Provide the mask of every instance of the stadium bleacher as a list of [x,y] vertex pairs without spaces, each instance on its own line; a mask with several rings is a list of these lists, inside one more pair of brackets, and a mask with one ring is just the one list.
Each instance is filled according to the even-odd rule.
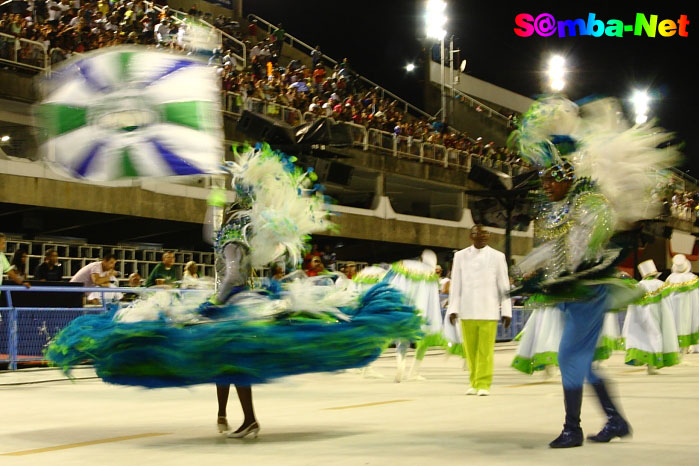
[[[130,273],[137,272],[144,278],[148,276],[153,269],[160,261],[160,257],[164,250],[162,245],[154,244],[106,245],[88,244],[84,241],[78,240],[43,240],[39,239],[27,240],[8,234],[6,252],[8,256],[18,249],[23,247],[28,253],[26,276],[32,277],[35,267],[43,261],[46,251],[53,248],[59,253],[59,262],[63,264],[64,279],[68,280],[82,267],[91,262],[101,260],[104,254],[110,253],[115,255],[117,259],[116,270],[120,273],[119,278],[120,284],[127,284]],[[203,276],[214,277],[214,261],[213,252],[181,250],[175,250],[175,262],[174,266],[178,276],[182,276],[184,266],[188,261],[193,261],[199,264],[199,273]]]

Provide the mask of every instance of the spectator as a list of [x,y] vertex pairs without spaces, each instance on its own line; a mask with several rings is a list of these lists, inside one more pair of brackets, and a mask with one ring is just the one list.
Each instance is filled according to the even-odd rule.
[[27,277],[26,268],[27,270],[27,250],[23,248],[19,248],[13,253],[13,258],[10,264],[11,268],[22,282],[26,281]]
[[311,245],[311,249],[310,251],[306,253],[305,258],[304,258],[306,262],[310,262],[313,257],[321,257],[322,255],[317,244],[316,245],[315,243]]
[[212,56],[209,58],[208,63],[209,66],[221,66],[224,64],[223,60],[223,56],[221,51],[218,47],[213,50]]
[[282,279],[284,275],[284,267],[280,264],[273,264],[271,268],[271,275],[269,279],[265,280],[264,287],[273,295],[277,296],[281,293],[282,289]]
[[195,261],[190,261],[184,265],[184,271],[180,287],[185,289],[192,288],[199,288],[199,283],[198,266]]
[[330,245],[325,245],[323,251],[322,256],[322,260],[328,270],[332,271],[336,271],[336,255],[331,249]]
[[249,23],[248,28],[248,34],[250,38],[256,42],[257,42],[257,32],[258,30],[257,25],[257,21],[258,20],[254,19]]
[[83,267],[71,278],[70,282],[75,283],[81,283],[86,287],[108,287],[112,277],[116,277],[119,273],[115,270],[116,258],[113,254],[106,254],[101,261],[90,263]]
[[176,273],[173,267],[174,261],[174,255],[173,251],[165,251],[162,256],[161,262],[155,267],[148,277],[145,284],[146,287],[150,287],[156,285],[173,285],[178,279]]
[[138,272],[133,272],[135,273],[130,274],[128,278],[128,286],[131,287],[140,287],[141,285],[142,278]]
[[322,85],[325,80],[326,74],[325,70],[321,62],[314,65],[313,77],[314,85],[316,93],[320,94],[322,90]]
[[[102,298],[106,302],[112,302],[122,300],[124,296],[121,292],[92,292],[87,295],[86,302],[88,304],[96,305],[97,304],[102,304]],[[110,275],[108,283],[102,286],[106,287],[113,288],[118,288],[118,280],[115,275]]]
[[322,58],[322,53],[319,45],[315,45],[317,46],[312,50],[311,55],[312,63],[314,68],[321,62]]
[[2,285],[3,275],[6,274],[11,281],[18,285],[23,285],[28,288],[32,286],[27,282],[22,280],[14,270],[13,270],[4,253],[6,245],[6,238],[4,234],[0,233],[0,285]]
[[286,33],[283,27],[282,23],[279,23],[276,30],[273,33],[274,40],[275,46],[275,50],[280,57],[282,54],[282,49]]
[[451,281],[449,277],[443,277],[443,270],[439,263],[436,267],[435,272],[439,278],[439,286],[441,294],[449,294],[450,281]]
[[[133,288],[137,288],[141,286],[141,282],[142,278],[138,272],[133,272],[135,273],[130,274],[128,278],[128,287]],[[130,302],[138,298],[139,294],[133,292],[124,293],[121,299],[122,302]]]
[[345,273],[348,279],[352,279],[356,274],[356,263],[352,262],[350,262],[346,264]]
[[261,52],[261,47],[258,45],[260,44],[255,44],[250,50],[250,55],[249,53],[250,59],[251,60],[255,59],[254,58],[259,56]]
[[308,263],[308,267],[305,274],[309,277],[314,277],[322,274],[325,272],[323,264],[319,256],[313,256]]
[[199,278],[198,271],[198,266],[196,262],[194,261],[190,261],[185,264],[184,270],[183,279],[186,278],[198,279]]

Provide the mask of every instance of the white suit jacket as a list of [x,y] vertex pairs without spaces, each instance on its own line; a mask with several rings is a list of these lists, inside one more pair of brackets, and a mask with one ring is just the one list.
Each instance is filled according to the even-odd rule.
[[471,246],[456,253],[453,260],[447,317],[452,314],[458,314],[461,320],[500,320],[501,316],[512,317],[512,307],[509,295],[510,286],[505,255],[487,246],[479,250]]

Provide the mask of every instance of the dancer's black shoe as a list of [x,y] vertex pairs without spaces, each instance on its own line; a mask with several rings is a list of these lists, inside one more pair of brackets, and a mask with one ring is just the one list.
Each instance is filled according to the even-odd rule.
[[549,443],[550,448],[568,448],[582,446],[584,441],[583,430],[579,427],[576,429],[565,427],[564,428],[560,435],[556,439]]
[[588,440],[600,443],[606,443],[617,437],[622,438],[631,435],[632,431],[627,421],[620,416],[608,418],[608,421],[598,434],[588,436]]
[[584,437],[583,432],[580,426],[580,415],[582,399],[582,388],[577,389],[564,389],[564,402],[566,413],[564,426],[563,430],[559,436],[548,445],[552,448],[568,448],[582,446],[584,441]]
[[597,395],[601,405],[607,417],[608,421],[600,432],[595,435],[588,436],[588,439],[593,442],[606,443],[617,437],[622,438],[631,435],[632,431],[630,425],[621,415],[614,404],[605,386],[604,382],[600,382],[592,385]]

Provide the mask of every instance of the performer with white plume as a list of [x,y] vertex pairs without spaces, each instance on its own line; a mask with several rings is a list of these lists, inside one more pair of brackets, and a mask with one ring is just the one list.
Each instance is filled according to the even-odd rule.
[[195,295],[160,292],[114,314],[82,316],[74,321],[53,339],[45,356],[65,370],[86,359],[93,359],[98,375],[108,382],[152,388],[216,383],[219,403],[217,424],[220,431],[227,431],[226,407],[230,384],[235,384],[245,417],[241,426],[227,437],[257,436],[260,427],[253,410],[251,385],[290,375],[363,367],[378,357],[389,342],[395,339],[417,339],[420,335],[420,317],[399,292],[381,283],[360,294],[348,287],[318,286],[317,281],[306,277],[286,284],[281,293],[271,294],[265,290],[253,289],[250,280],[253,269],[285,257],[292,263],[299,264],[308,234],[330,228],[324,197],[317,191],[311,170],[303,171],[294,165],[294,159],[272,151],[266,145],[236,153],[236,161],[225,166],[231,175],[236,198],[222,216],[226,196],[214,192],[210,199],[208,235],[215,238],[217,285],[215,294],[208,300],[198,290]]
[[[97,375],[109,383],[156,388],[215,383],[220,387],[236,384],[245,416],[243,423],[230,437],[256,435],[259,429],[252,407],[251,385],[290,375],[362,367],[375,360],[388,343],[396,339],[417,339],[420,335],[420,318],[397,291],[381,283],[361,295],[344,287],[317,286],[311,279],[289,283],[280,294],[252,288],[249,279],[253,268],[265,266],[282,256],[296,266],[310,234],[331,228],[325,198],[321,194],[312,169],[302,170],[294,165],[294,160],[263,145],[235,153],[235,160],[224,167],[231,176],[235,200],[222,223],[222,196],[213,196],[209,232],[217,254],[217,289],[213,298],[204,290],[173,290],[156,292],[116,312],[78,317],[57,334],[46,349],[45,357],[68,373],[73,366],[92,359]],[[207,174],[220,175],[223,152],[219,85],[213,70],[194,58],[137,47],[111,47],[87,53],[67,62],[43,84],[45,94],[37,114],[47,136],[41,147],[46,160],[64,175],[101,183],[157,177]],[[219,429],[228,429],[225,419],[226,389],[220,389]]]
[[666,297],[665,283],[657,278],[660,274],[652,260],[647,260],[637,265],[642,277],[640,285],[646,293],[642,300],[628,307],[623,330],[626,349],[626,364],[633,365],[647,365],[648,374],[657,374],[657,369],[678,364],[679,360],[679,348],[673,313]]
[[607,417],[607,423],[599,433],[587,438],[596,442],[609,442],[612,438],[628,436],[632,430],[613,401],[603,379],[591,369],[595,347],[601,333],[606,310],[621,308],[639,297],[639,288],[616,276],[615,265],[623,258],[622,247],[612,240],[614,233],[628,229],[635,221],[656,216],[660,206],[653,201],[661,170],[673,165],[677,153],[671,148],[659,149],[671,137],[649,124],[627,127],[616,101],[605,99],[591,102],[581,108],[563,97],[551,96],[536,102],[524,116],[519,130],[513,135],[522,157],[540,170],[545,198],[541,204],[538,236],[546,240],[518,264],[524,280],[517,292],[534,293],[528,300],[528,305],[557,306],[563,311],[565,321],[558,357],[561,371],[566,415],[563,431],[550,445],[553,449],[582,446],[584,440],[580,422],[583,387],[585,380],[591,383]]
[[699,343],[699,280],[696,275],[691,272],[691,262],[682,254],[676,254],[672,260],[672,272],[666,279],[666,293],[669,294],[667,301],[674,314],[677,335],[681,354],[686,354],[691,346]]
[[[439,278],[436,273],[437,257],[433,250],[425,249],[422,253],[420,260],[405,260],[394,263],[383,281],[404,294],[408,300],[421,314],[425,322],[423,329],[425,336],[416,342],[416,353],[408,376],[408,380],[424,380],[425,378],[418,373],[427,350],[431,346],[441,346],[443,342],[441,335],[442,324],[441,311],[439,299]],[[410,340],[397,340],[396,346],[397,370],[394,381],[398,383],[402,381],[406,366],[407,349],[410,344]]]

